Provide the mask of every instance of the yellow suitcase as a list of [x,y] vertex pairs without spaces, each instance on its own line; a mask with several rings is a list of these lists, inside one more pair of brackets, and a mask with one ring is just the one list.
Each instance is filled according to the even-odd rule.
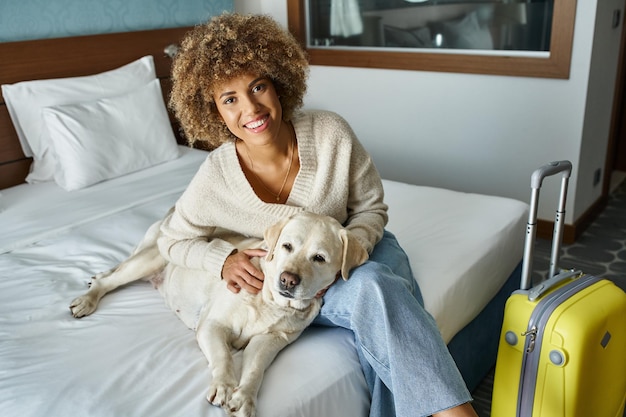
[[[531,200],[522,271],[521,290],[515,291],[506,303],[496,365],[491,413],[493,417],[622,417],[626,400],[626,294],[610,281],[576,271],[559,271],[558,264],[568,182],[571,172],[571,164],[567,160],[551,163],[536,170],[531,177]],[[539,191],[544,177],[561,173],[561,193],[555,221],[549,279],[532,288],[530,284]]]

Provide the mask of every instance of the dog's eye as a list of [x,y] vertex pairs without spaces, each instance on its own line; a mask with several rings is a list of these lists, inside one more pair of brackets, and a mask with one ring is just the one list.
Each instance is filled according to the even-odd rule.
[[324,256],[319,254],[315,254],[312,259],[313,261],[318,263],[322,263],[326,262],[326,260]]
[[287,252],[291,252],[293,248],[291,244],[289,243],[284,243],[282,246]]

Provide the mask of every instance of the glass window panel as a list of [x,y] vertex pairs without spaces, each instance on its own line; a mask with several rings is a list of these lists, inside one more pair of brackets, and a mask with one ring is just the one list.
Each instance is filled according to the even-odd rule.
[[461,51],[475,50],[486,51],[550,51],[550,45],[554,0],[421,0],[306,0],[307,48],[374,49],[380,47],[402,50],[415,49]]

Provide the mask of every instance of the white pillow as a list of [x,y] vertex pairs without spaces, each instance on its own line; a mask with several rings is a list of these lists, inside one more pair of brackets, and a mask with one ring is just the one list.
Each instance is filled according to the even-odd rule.
[[42,111],[44,107],[83,102],[125,94],[155,79],[156,75],[153,56],[146,56],[138,60],[116,69],[98,74],[80,77],[26,81],[8,85],[2,85],[2,91],[10,115],[17,132],[23,150],[26,156],[32,156],[34,160],[29,174],[25,180],[30,183],[53,181],[57,163],[52,158],[49,151],[49,141],[46,137],[42,117]]
[[58,185],[69,191],[76,190],[96,183],[155,165],[179,157],[179,151],[162,96],[159,80],[155,80],[128,94],[83,103],[50,107],[44,108],[42,112],[44,122],[50,139],[52,153],[58,163],[54,178]]

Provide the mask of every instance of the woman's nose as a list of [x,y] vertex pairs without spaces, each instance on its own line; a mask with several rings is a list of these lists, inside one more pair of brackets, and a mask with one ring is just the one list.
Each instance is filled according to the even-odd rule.
[[260,106],[259,102],[257,101],[255,97],[251,96],[253,97],[247,97],[247,98],[244,103],[244,107],[246,111],[253,113],[257,112],[259,110]]

